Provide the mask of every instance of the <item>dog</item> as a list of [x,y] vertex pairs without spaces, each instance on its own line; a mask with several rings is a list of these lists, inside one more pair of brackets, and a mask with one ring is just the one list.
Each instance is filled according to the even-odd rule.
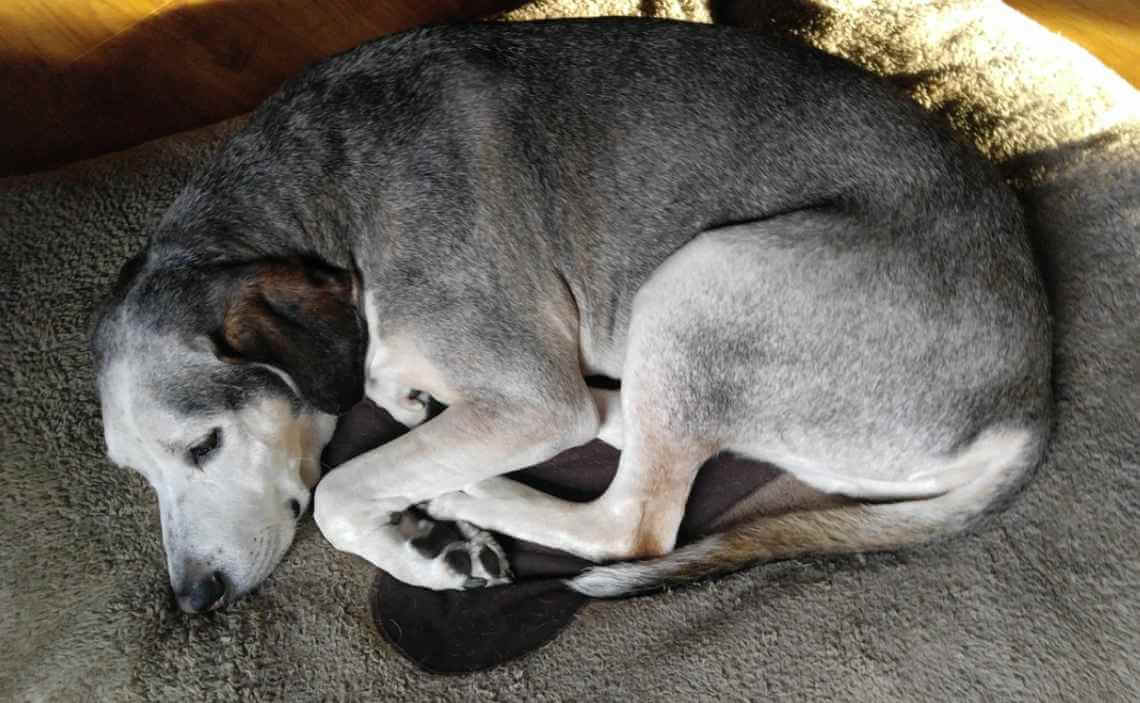
[[[951,535],[979,524],[1018,491],[1042,459],[1050,428],[1050,318],[1018,200],[992,167],[882,80],[842,60],[798,44],[735,28],[646,20],[604,19],[430,27],[382,38],[310,68],[265,102],[176,197],[99,312],[92,342],[109,459],[141,472],[157,492],[171,585],[183,610],[198,612],[228,604],[264,579],[283,556],[313,495],[316,525],[335,548],[359,555],[405,582],[438,590],[483,587],[511,579],[489,530],[570,552],[598,564],[567,583],[590,597],[621,596],[795,555],[898,549]],[[690,487],[702,463],[722,451],[769,461],[817,490],[854,500],[832,509],[745,519],[694,544],[673,549]],[[622,450],[617,474],[603,496],[587,504],[559,500],[501,476],[599,437]],[[320,476],[319,456],[336,420],[366,395],[413,430]],[[460,527],[446,549],[427,553],[411,546],[427,527],[453,521]],[[618,380],[616,391],[587,386],[588,375]]]

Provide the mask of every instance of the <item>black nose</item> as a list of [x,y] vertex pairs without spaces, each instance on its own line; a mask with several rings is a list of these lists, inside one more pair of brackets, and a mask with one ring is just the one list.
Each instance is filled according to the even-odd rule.
[[188,592],[179,595],[177,599],[180,607],[183,611],[191,613],[198,613],[209,609],[220,601],[226,593],[226,581],[221,571],[213,571],[192,584]]

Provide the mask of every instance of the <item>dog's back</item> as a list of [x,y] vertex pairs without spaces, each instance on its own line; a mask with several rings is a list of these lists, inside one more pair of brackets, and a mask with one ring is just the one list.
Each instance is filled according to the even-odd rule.
[[[386,281],[394,296],[381,306],[393,316],[416,317],[458,271],[556,266],[584,305],[583,335],[592,341],[586,356],[591,371],[617,375],[616,357],[634,293],[664,259],[704,229],[807,209],[856,216],[864,227],[834,232],[834,245],[897,247],[923,252],[912,273],[947,280],[981,275],[969,262],[1014,269],[1003,280],[1031,279],[1016,201],[990,167],[882,81],[838,58],[776,38],[722,27],[619,20],[432,27],[373,42],[310,69],[267,102],[196,185],[212,208],[256,219],[267,248],[307,249],[341,266],[350,248],[366,278]],[[496,297],[522,301],[534,297],[522,276],[463,281]]]

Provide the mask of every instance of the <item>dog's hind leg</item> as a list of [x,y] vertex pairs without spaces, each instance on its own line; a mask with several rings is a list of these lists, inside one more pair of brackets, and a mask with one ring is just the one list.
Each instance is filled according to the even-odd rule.
[[[801,516],[775,518],[718,538],[735,546],[704,553],[689,548],[661,561],[668,568],[659,575],[646,564],[603,568],[574,583],[585,593],[601,595],[719,569],[759,559],[815,552],[874,550],[912,544],[960,529],[1019,482],[1040,456],[1048,410],[1048,335],[1030,291],[1017,291],[1018,279],[992,281],[985,266],[893,243],[892,236],[869,231],[867,223],[828,212],[804,212],[704,233],[670,257],[639,290],[633,306],[621,382],[623,453],[615,480],[603,496],[589,504],[566,503],[502,481],[443,496],[429,505],[431,513],[463,520],[598,561],[665,554],[672,550],[692,481],[703,461],[721,450],[736,451],[777,464],[819,490],[878,503]],[[623,568],[648,577],[622,581],[618,574]],[[689,570],[689,558],[702,564]]]
[[995,276],[990,268],[1012,268],[1010,261],[984,262],[887,246],[859,231],[860,225],[811,213],[708,232],[677,253],[653,277],[636,323],[654,331],[650,343],[627,352],[634,379],[623,378],[623,391],[654,388],[654,404],[686,418],[667,426],[713,442],[716,447],[776,463],[817,489],[854,498],[853,503],[814,511],[751,517],[661,558],[597,567],[569,582],[574,589],[595,597],[619,596],[736,569],[754,562],[811,554],[897,549],[950,535],[975,525],[1021,486],[1043,455],[1049,423],[1049,340],[1047,322],[1029,277]]

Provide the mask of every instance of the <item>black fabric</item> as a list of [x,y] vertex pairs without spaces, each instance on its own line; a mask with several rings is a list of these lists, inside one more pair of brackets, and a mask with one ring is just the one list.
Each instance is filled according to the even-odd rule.
[[588,599],[564,586],[560,578],[527,579],[507,586],[463,591],[432,591],[406,585],[381,571],[377,575],[371,594],[371,611],[376,625],[386,640],[400,653],[423,670],[433,673],[466,673],[492,667],[522,655],[551,641],[573,618],[576,612]]
[[[491,667],[535,649],[553,639],[588,599],[567,588],[561,580],[578,573],[590,563],[572,555],[500,535],[499,540],[508,556],[516,581],[510,585],[484,589],[437,592],[405,584],[378,570],[371,594],[371,612],[377,627],[392,646],[420,668],[435,673],[463,673]],[[678,535],[679,545],[693,540],[708,532],[716,519],[780,473],[775,467],[724,455],[705,464],[695,482]],[[546,462],[511,474],[513,478],[565,500],[587,501],[605,491],[616,470],[619,452],[599,440],[563,453]],[[384,411],[366,400],[341,419],[321,463],[332,468],[407,431]]]

